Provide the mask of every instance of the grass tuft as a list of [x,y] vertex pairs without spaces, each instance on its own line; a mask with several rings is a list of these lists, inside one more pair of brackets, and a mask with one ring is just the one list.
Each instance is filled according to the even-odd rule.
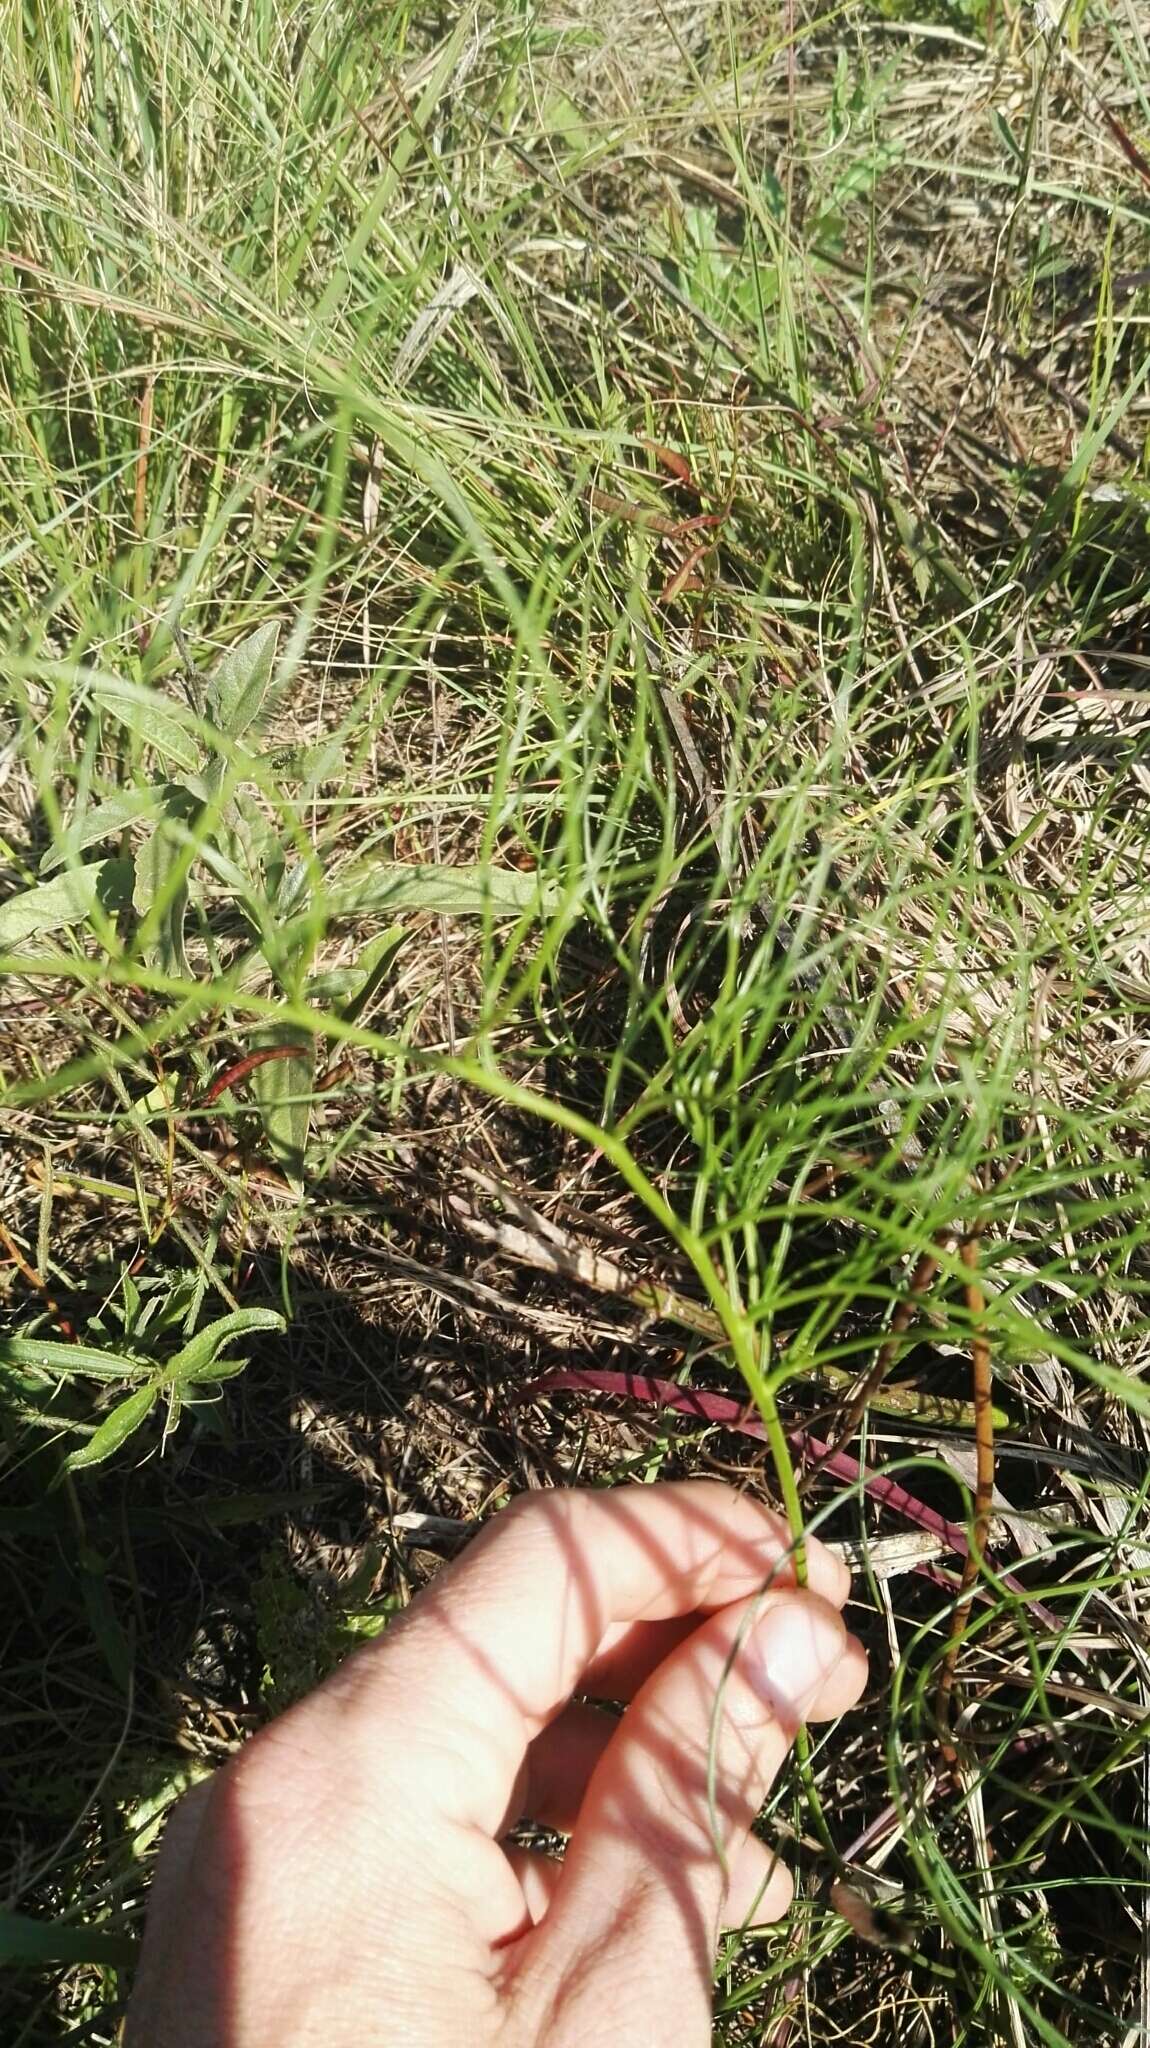
[[[1135,9],[965,4],[733,11],[705,0],[425,11],[88,5],[27,2],[0,50],[0,859],[0,1542],[4,1557],[5,2040],[114,2042],[154,1843],[171,1800],[407,1599],[441,1551],[521,1485],[731,1471],[852,1552],[875,1684],[865,1708],[799,1758],[769,1816],[800,1879],[786,1928],[730,1944],[716,1980],[717,2040],[757,2040],[1133,2043],[1150,2023],[1146,1638],[1150,896],[1148,890],[1147,47]],[[692,1402],[618,1397],[620,1373],[694,1390]],[[749,1438],[720,1402],[757,1404]]]

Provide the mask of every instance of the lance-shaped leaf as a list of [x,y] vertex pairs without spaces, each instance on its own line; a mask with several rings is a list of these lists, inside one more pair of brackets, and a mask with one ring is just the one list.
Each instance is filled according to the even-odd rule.
[[206,691],[206,706],[209,717],[224,736],[237,741],[260,716],[272,679],[281,626],[277,619],[266,622],[224,654],[216,666]]
[[120,860],[107,860],[72,869],[14,897],[0,907],[0,947],[16,947],[86,921],[98,906],[109,914],[127,904],[131,891],[131,864]]
[[232,1311],[208,1325],[189,1340],[164,1368],[164,1382],[177,1387],[187,1386],[207,1377],[221,1378],[241,1368],[238,1361],[220,1358],[226,1347],[239,1338],[262,1332],[281,1332],[285,1327],[284,1317],[277,1312],[263,1307]]
[[156,1399],[157,1389],[154,1381],[130,1395],[113,1409],[83,1446],[70,1454],[66,1462],[68,1470],[86,1469],[99,1465],[121,1448],[149,1416]]

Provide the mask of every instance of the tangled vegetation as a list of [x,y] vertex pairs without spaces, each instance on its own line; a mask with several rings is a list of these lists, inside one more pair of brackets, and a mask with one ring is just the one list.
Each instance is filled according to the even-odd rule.
[[851,1552],[873,1683],[864,1706],[797,1759],[766,1818],[799,1879],[787,1924],[731,1940],[715,1980],[718,2042],[1135,2043],[1150,2028],[1148,1507],[1150,995],[1147,379],[1150,63],[1135,3],[725,6],[722,0],[481,0],[463,10],[12,0],[0,53],[7,122],[0,143],[0,1352],[4,1890],[0,2005],[10,2043],[115,2042],[155,1844],[173,1799],[401,1606],[443,1553],[517,1488],[698,1471],[732,1474]]

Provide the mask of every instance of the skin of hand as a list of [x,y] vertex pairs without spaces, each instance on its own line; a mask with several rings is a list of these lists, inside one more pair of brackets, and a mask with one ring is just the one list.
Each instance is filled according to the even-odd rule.
[[[802,1721],[835,1718],[858,1701],[866,1680],[865,1655],[840,1618],[850,1585],[846,1569],[817,1541],[807,1542],[808,1587],[795,1586],[785,1527],[749,1498],[718,1482],[689,1482],[527,1495],[504,1510],[377,1641],[357,1652],[315,1692],[271,1724],[173,1813],[160,1859],[123,2048],[608,2048],[708,2048],[713,1963],[719,1926],[778,1919],[792,1898],[788,1875],[749,1829]],[[507,1832],[523,1817],[570,1835],[562,1860],[507,1844]],[[593,1702],[627,1701],[621,1718]]]

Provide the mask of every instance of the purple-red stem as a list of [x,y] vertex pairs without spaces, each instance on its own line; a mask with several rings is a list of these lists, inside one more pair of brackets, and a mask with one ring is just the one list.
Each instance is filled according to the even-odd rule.
[[[595,1392],[671,1409],[762,1441],[767,1433],[754,1407],[719,1393],[687,1387],[645,1374],[585,1368],[558,1368],[547,1372],[520,1390],[518,1398],[529,1399],[558,1392]],[[966,1531],[908,1492],[895,1478],[864,1466],[842,1450],[834,1450],[803,1428],[788,1431],[789,1444],[804,1461],[818,1462],[822,1470],[851,1487],[859,1485],[877,1501],[936,1536],[951,1551],[965,1559],[971,1551]],[[1023,1600],[1035,1617],[1056,1633],[1063,1627],[1056,1615],[1036,1599],[1014,1575],[1001,1574],[1002,1585]],[[919,1567],[930,1577],[936,1576],[930,1564]]]

